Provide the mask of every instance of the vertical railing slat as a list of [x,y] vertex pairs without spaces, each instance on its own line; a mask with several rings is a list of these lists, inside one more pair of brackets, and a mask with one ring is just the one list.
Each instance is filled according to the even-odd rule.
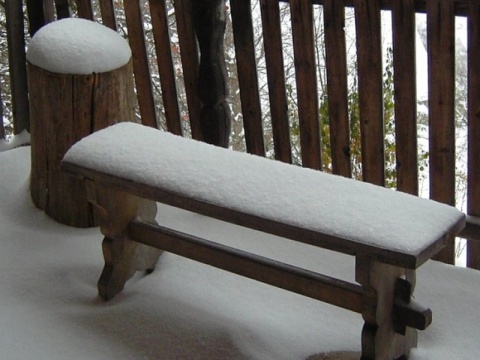
[[262,115],[258,85],[258,80],[255,53],[254,37],[253,30],[251,4],[251,0],[230,0],[231,11],[237,67],[239,76],[238,76],[245,134],[245,140],[247,152],[265,157],[265,150],[262,121]]
[[332,156],[332,173],[347,177],[351,177],[352,173],[351,167],[350,146],[349,116],[348,107],[348,82],[346,52],[345,28],[345,4],[343,0],[324,0],[324,7],[325,37],[326,56],[327,78],[328,105],[329,111],[331,152]]
[[383,186],[385,182],[384,137],[383,98],[383,75],[381,33],[380,0],[354,0],[357,43],[358,81],[361,138],[362,158],[362,174],[364,181]]
[[91,20],[95,19],[94,18],[92,5],[91,0],[75,0],[77,6],[78,16],[80,18]]
[[124,0],[125,13],[128,32],[129,43],[132,50],[133,64],[137,94],[142,124],[156,128],[158,127],[156,117],[154,98],[152,89],[151,78],[148,61],[143,24],[143,18],[138,0]]
[[[454,49],[455,44],[454,5],[452,0],[427,0],[427,39],[428,45],[429,103],[429,141],[430,197],[434,200],[455,206],[455,143],[454,108],[455,74]],[[447,263],[454,263],[455,244],[451,241],[435,258]]]
[[395,109],[396,156],[397,166],[397,189],[418,196],[418,170],[417,137],[416,78],[415,13],[415,0],[393,0],[392,20],[394,75]]
[[292,159],[288,115],[288,106],[286,92],[281,30],[279,4],[278,0],[260,0],[266,65],[267,69],[268,84],[270,105],[270,112],[274,145],[275,159],[288,163],[292,163]]
[[2,90],[1,83],[0,84],[0,140],[4,140],[6,134],[4,120],[4,110],[2,94]]
[[55,7],[57,15],[57,19],[69,18],[71,16],[70,7],[68,1],[69,0],[55,0]]
[[103,25],[104,25],[116,31],[117,29],[117,21],[113,0],[99,0],[99,3],[100,9]]
[[[473,0],[469,2],[468,27],[468,166],[467,213],[470,215],[480,217],[480,95],[480,9],[480,0]],[[467,266],[473,268],[480,270],[480,242],[469,241],[467,248]]]
[[178,100],[174,66],[172,56],[170,36],[165,0],[149,0],[150,6],[156,54],[161,84],[163,103],[168,131],[178,135],[182,135],[182,130]]
[[44,7],[45,1],[30,0],[26,0],[26,4],[28,17],[28,30],[31,38],[38,30],[45,25],[46,21],[45,16],[45,12]]
[[321,170],[321,153],[318,98],[314,44],[313,6],[310,0],[291,0],[290,4],[292,23],[292,27],[295,69],[297,86],[297,94],[302,160],[302,165],[309,168]]
[[200,118],[200,100],[198,94],[198,80],[199,54],[197,45],[195,35],[192,17],[192,5],[191,0],[177,1],[174,2],[177,27],[184,80],[192,137],[197,140],[203,140],[201,131]]
[[55,21],[55,0],[43,0],[43,9],[44,13],[45,23],[49,23]]
[[224,38],[226,26],[226,5],[224,0],[195,0],[192,4],[192,18],[200,53],[200,62],[198,72],[198,93],[201,105],[200,116],[200,125],[204,142],[218,146],[229,148],[231,125],[231,117],[230,108],[227,102],[228,93],[227,72],[224,53]]
[[18,134],[24,130],[30,131],[29,114],[29,106],[27,84],[26,55],[25,50],[24,25],[22,2],[14,0],[8,0],[5,2],[6,22],[8,50],[9,68],[11,87],[12,109],[14,134]]

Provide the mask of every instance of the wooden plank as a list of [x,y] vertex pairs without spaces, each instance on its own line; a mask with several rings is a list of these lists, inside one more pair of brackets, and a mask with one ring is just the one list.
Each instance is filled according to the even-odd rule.
[[90,20],[94,21],[94,17],[93,10],[91,0],[75,0],[75,2],[77,6],[78,17],[81,18]]
[[99,4],[102,18],[103,25],[104,25],[116,31],[117,31],[117,20],[115,12],[115,8],[113,4],[113,0],[99,0]]
[[316,74],[316,65],[314,47],[313,6],[309,0],[291,0],[290,3],[292,27],[294,54],[294,61],[296,73],[298,108],[300,131],[300,137],[302,157],[302,166],[314,169],[321,169],[321,152],[318,97]]
[[361,286],[306,270],[223,245],[164,227],[147,223],[140,220],[133,220],[129,226],[129,236],[136,241],[160,249],[243,276],[337,306],[359,313],[362,311],[362,290]]
[[38,100],[30,102],[30,112],[32,119],[38,119],[31,122],[30,132],[38,135],[31,137],[31,167],[29,188],[32,199],[35,205],[41,209],[44,209],[46,204],[46,187],[47,182],[45,169],[47,168],[46,145],[48,144],[46,131],[47,125],[42,122],[45,118],[53,118],[56,110],[49,106],[44,106],[49,100],[46,91],[42,90],[47,88],[47,83],[51,81],[48,77],[42,75],[41,69],[28,63],[28,71],[31,80],[28,83],[30,97]]
[[230,0],[232,23],[234,38],[235,50],[241,101],[245,136],[246,147],[248,152],[256,155],[265,156],[265,149],[263,133],[262,118],[257,71],[256,64],[254,39],[252,19],[251,0]]
[[42,27],[44,26],[46,22],[45,18],[44,9],[44,2],[39,1],[35,0],[26,0],[26,4],[28,17],[28,23],[29,29],[28,29],[30,37],[33,37],[36,32]]
[[[398,325],[404,327],[396,320],[396,304],[400,301],[409,302],[413,291],[415,280],[415,272],[374,261],[370,257],[356,256],[356,279],[363,287],[364,295],[362,316],[365,322],[362,331],[362,359],[407,359],[412,347],[416,347],[417,341],[417,330],[405,328],[405,333],[399,335],[394,328]],[[425,316],[420,312],[421,308],[417,307],[414,321],[423,319],[427,327],[431,319],[431,313],[427,308]],[[409,291],[401,293],[396,286],[400,277],[408,284]],[[403,295],[404,299],[398,299],[399,295]],[[409,307],[403,309],[410,311]],[[404,318],[400,320],[406,321],[408,319]]]
[[132,50],[135,80],[142,124],[156,128],[158,127],[155,109],[155,104],[152,87],[151,77],[148,62],[147,50],[146,48],[142,14],[137,0],[124,0],[126,22],[128,30],[129,43]]
[[43,3],[43,9],[45,17],[45,22],[48,23],[55,21],[55,0],[44,0]]
[[[467,212],[470,215],[480,217],[480,117],[480,99],[478,95],[480,92],[480,64],[479,60],[480,56],[480,0],[469,1],[468,32],[468,169]],[[471,241],[467,243],[467,266],[473,268],[480,270],[480,243],[475,243]],[[480,225],[476,235],[480,238]]]
[[[480,244],[478,242],[480,240],[480,217],[476,216],[467,215],[465,228],[462,230],[458,236],[467,239],[472,240],[468,243],[473,246]],[[473,257],[472,262],[478,261],[476,257]],[[477,268],[474,266],[470,266],[468,267]],[[478,241],[476,242],[472,241]],[[467,258],[468,261],[468,255]]]
[[395,102],[395,121],[397,176],[397,189],[418,196],[418,169],[417,138],[416,79],[416,53],[415,36],[416,32],[414,0],[393,0],[392,22],[393,42],[394,80]]
[[190,124],[193,138],[197,140],[202,140],[200,121],[200,99],[198,95],[198,82],[199,52],[195,36],[192,17],[192,5],[191,0],[185,0],[183,1],[174,1],[175,12],[177,24],[177,31],[179,39],[180,51],[182,61],[183,75],[188,107]]
[[349,122],[348,99],[348,83],[345,34],[345,5],[343,0],[325,0],[323,10],[324,14],[327,80],[327,87],[330,128],[330,136],[332,160],[332,173],[348,177],[352,177],[350,150],[350,137]]
[[30,127],[29,104],[28,98],[26,60],[24,30],[24,19],[23,15],[22,2],[14,0],[7,0],[5,4],[6,24],[8,49],[9,71],[11,82],[11,91],[14,134],[18,134],[24,130],[29,131]]
[[114,70],[107,72],[95,74],[95,85],[92,96],[93,106],[90,124],[92,133],[121,121],[132,121],[129,119],[134,119],[135,113],[135,99],[133,79],[132,63],[131,59],[127,64]]
[[166,118],[167,127],[170,132],[178,135],[182,135],[182,128],[179,108],[174,66],[172,56],[170,36],[165,0],[149,0],[152,21],[154,41],[162,91],[163,104]]
[[54,0],[55,2],[55,7],[57,15],[57,21],[58,19],[69,18],[71,15],[70,7],[68,1],[68,0]]
[[[453,2],[449,0],[429,0],[427,4],[427,21],[429,92],[429,143],[430,197],[434,200],[455,206],[455,130],[454,121],[455,111],[454,107],[455,99],[455,61],[455,55],[453,50],[455,46],[455,31]],[[455,255],[455,246],[452,240],[435,259],[448,263],[454,263]]]
[[5,135],[6,135],[5,131],[4,118],[4,109],[3,102],[2,91],[1,82],[0,84],[0,140],[1,140],[5,139]]
[[383,72],[381,35],[380,0],[354,0],[357,43],[358,81],[361,139],[362,161],[362,174],[364,181],[383,186],[385,182],[384,137],[383,98]]
[[260,0],[265,54],[265,58],[267,73],[270,105],[270,109],[274,146],[275,159],[288,163],[292,163],[291,145],[290,140],[287,98],[286,92],[284,68],[282,38],[278,0]]
[[204,202],[186,195],[170,192],[160,188],[149,185],[136,183],[130,180],[117,177],[100,172],[91,170],[71,163],[63,162],[62,169],[66,172],[76,176],[93,180],[106,187],[110,187],[125,191],[133,195],[149,199],[241,226],[290,239],[303,243],[336,251],[347,254],[367,254],[381,262],[411,269],[415,269],[431,258],[431,256],[439,251],[447,240],[451,238],[463,228],[465,222],[461,221],[443,234],[418,254],[414,255],[382,248],[349,240],[330,234],[326,234],[303,227],[286,224],[280,220],[275,220],[263,217],[233,209],[227,208],[217,204]]
[[198,72],[198,92],[201,104],[200,119],[200,124],[203,140],[208,143],[223,147],[229,147],[231,124],[231,115],[229,106],[226,100],[228,95],[227,72],[225,62],[223,41],[226,24],[226,3],[222,0],[197,0],[192,3],[192,16],[201,56]]
[[102,250],[105,262],[98,284],[99,295],[106,300],[110,300],[123,289],[126,281],[137,271],[152,272],[159,257],[161,251],[131,240],[128,236],[128,222],[138,218],[155,224],[156,207],[155,203],[109,188],[102,188],[90,181],[86,181],[87,194],[91,205],[96,211],[96,216],[102,233],[105,237],[102,243]]

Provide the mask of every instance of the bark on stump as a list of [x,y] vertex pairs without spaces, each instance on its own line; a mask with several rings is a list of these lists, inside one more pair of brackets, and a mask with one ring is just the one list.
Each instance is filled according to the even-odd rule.
[[59,165],[65,153],[74,143],[93,132],[118,122],[134,119],[134,98],[132,65],[131,60],[125,65],[112,71],[87,75],[74,75],[49,72],[29,63],[28,68],[31,124],[31,144],[32,164],[30,186],[32,199],[36,206],[54,219],[64,224],[79,227],[96,226],[92,210],[87,200],[85,184],[81,181],[64,174],[60,170]]

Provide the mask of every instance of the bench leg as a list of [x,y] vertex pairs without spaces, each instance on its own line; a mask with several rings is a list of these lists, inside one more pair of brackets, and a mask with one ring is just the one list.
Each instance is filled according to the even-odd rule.
[[106,300],[110,300],[123,289],[127,280],[131,278],[136,271],[152,272],[162,251],[146,245],[135,242],[128,236],[128,226],[131,221],[139,217],[148,222],[155,222],[156,208],[156,203],[116,190],[96,186],[88,180],[87,187],[89,202],[94,206],[95,214],[99,222],[101,231],[105,237],[102,244],[105,265],[98,283],[99,295]]
[[[428,309],[417,312],[416,307],[412,312],[415,320],[408,323],[409,319],[401,313],[402,309],[410,310],[410,300],[415,284],[415,272],[413,271],[377,262],[367,257],[357,256],[356,267],[356,280],[363,286],[364,294],[362,315],[365,321],[362,331],[362,355],[361,360],[380,360],[407,359],[412,348],[416,347],[417,341],[417,330],[408,326],[415,326],[420,329],[422,325],[415,325],[416,320],[423,319],[426,327],[431,319],[431,313]],[[397,303],[399,308],[398,313],[403,315],[397,317]]]

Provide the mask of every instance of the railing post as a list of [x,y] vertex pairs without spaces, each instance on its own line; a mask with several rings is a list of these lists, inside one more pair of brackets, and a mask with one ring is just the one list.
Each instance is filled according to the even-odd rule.
[[[73,144],[89,134],[119,121],[127,121],[134,118],[134,98],[131,53],[130,48],[121,36],[109,29],[93,22],[80,19],[67,19],[49,24],[36,33],[30,43],[27,56],[28,60],[31,125],[31,148],[32,168],[30,180],[30,187],[32,199],[35,205],[57,221],[70,226],[87,227],[95,225],[93,213],[87,199],[85,186],[82,182],[61,172],[60,162],[66,152]],[[94,47],[87,41],[98,34],[100,41]],[[62,39],[58,39],[57,33],[65,34]],[[71,32],[72,28],[77,28],[78,32]],[[57,47],[49,46],[54,41]],[[68,53],[69,45],[74,49]],[[90,35],[82,37],[82,32]]]
[[198,83],[199,96],[201,103],[201,110],[200,119],[202,135],[205,142],[228,148],[231,125],[231,112],[226,100],[228,94],[227,73],[224,56],[224,46],[223,42],[226,24],[226,6],[224,0],[196,0],[192,2],[193,13],[193,21],[199,45],[201,55],[199,68]]
[[[467,214],[474,216],[480,217],[480,145],[479,141],[480,137],[480,99],[477,97],[480,90],[480,65],[478,61],[480,54],[480,24],[480,1],[469,1],[468,28],[468,75],[468,160],[468,195]],[[480,270],[480,242],[471,241],[468,242],[467,253],[467,266],[473,268]]]
[[25,130],[30,131],[28,98],[25,48],[24,29],[22,2],[14,0],[7,0],[5,4],[9,63],[9,69],[11,81],[13,120],[14,134],[18,134]]

